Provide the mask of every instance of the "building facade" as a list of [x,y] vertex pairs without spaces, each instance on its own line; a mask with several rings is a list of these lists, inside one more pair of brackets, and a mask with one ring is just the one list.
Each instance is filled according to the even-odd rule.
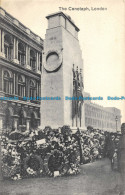
[[[43,41],[40,37],[35,34],[16,19],[7,13],[4,9],[0,8],[0,98],[1,96],[0,105],[0,126],[9,130],[20,129],[23,131],[28,130],[31,128],[36,128],[40,123],[40,102],[36,100],[31,98],[27,102],[24,97],[35,97],[40,96],[41,75],[42,59]],[[2,97],[6,97],[6,99],[2,100]],[[12,96],[15,99],[11,99]]]
[[[121,111],[118,109],[114,107],[104,107],[97,104],[91,102],[91,100],[86,100],[84,101],[85,105],[85,123],[86,127],[90,126],[94,128],[101,129],[107,131],[114,131],[112,132],[121,131]],[[84,93],[85,98],[86,97],[90,97],[90,94],[88,93]]]

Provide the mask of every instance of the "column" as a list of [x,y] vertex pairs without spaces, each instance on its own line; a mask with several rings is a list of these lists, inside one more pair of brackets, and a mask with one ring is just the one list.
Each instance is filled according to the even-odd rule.
[[28,65],[28,46],[26,44],[26,54],[25,59],[26,57],[25,61],[26,63],[24,64]]
[[37,52],[37,73],[41,74],[40,69],[40,54],[41,53]]
[[18,64],[19,64],[18,57],[18,41],[16,37],[14,37],[14,42],[13,55],[13,59],[14,57],[13,61]]
[[[38,69],[40,71],[40,52],[39,54],[39,58],[38,56],[39,59],[38,62],[39,60]],[[40,72],[40,73],[41,73],[42,72]]]
[[2,29],[2,53],[4,53],[4,31]]
[[37,51],[36,62],[36,71],[40,70],[39,69],[39,57],[38,59],[39,53]]
[[16,40],[14,36],[14,42],[13,55],[14,59],[16,59]]
[[25,66],[26,68],[31,70],[30,63],[30,48],[27,44],[26,46],[26,61]]
[[19,96],[18,95],[18,74],[15,74],[15,95]]
[[26,78],[26,92],[25,96],[28,97],[30,96],[30,91],[29,78]]
[[16,58],[18,61],[18,40],[17,38],[16,45]]
[[0,56],[5,58],[4,49],[4,31],[0,29]]
[[38,82],[39,90],[39,95],[41,98],[41,86]]
[[28,45],[28,64],[30,67],[30,47]]
[[4,72],[1,66],[0,69],[0,96],[3,96],[4,94],[4,80],[3,76]]
[[4,91],[1,89],[3,89],[2,84],[3,86],[2,82],[3,84],[3,75],[2,77],[3,71],[1,67],[0,70],[0,91]]
[[16,82],[15,77],[15,72],[13,75],[14,80],[13,78],[13,93],[15,96],[15,86]]

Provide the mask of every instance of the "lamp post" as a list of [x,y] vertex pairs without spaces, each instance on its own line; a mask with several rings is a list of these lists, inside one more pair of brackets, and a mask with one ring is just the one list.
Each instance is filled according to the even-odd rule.
[[118,117],[117,115],[115,119],[116,123],[116,133],[117,131],[117,125]]

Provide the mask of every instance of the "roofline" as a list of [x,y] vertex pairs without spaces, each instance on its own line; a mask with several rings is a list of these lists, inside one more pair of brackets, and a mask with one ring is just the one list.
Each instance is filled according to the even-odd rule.
[[58,12],[50,14],[49,15],[45,17],[48,19],[51,17],[53,17],[59,15],[60,17],[60,15],[67,19],[75,28],[78,33],[80,30],[68,16],[62,12]]
[[16,18],[14,17],[10,14],[4,9],[0,6],[0,10],[1,9],[6,13],[13,19],[17,20],[23,27],[30,30],[32,34],[33,34],[41,39],[41,41],[44,41],[39,35],[35,33],[30,29],[28,29],[30,28],[26,26]]

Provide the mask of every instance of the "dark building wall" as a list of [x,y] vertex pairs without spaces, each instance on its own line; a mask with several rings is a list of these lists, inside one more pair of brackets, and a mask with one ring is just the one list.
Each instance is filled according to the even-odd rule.
[[14,99],[12,100],[6,99],[8,100],[0,100],[0,128],[9,128],[10,131],[14,129],[28,130],[31,128],[36,128],[40,123],[40,102],[36,100],[31,100],[25,101],[23,97],[35,97],[40,96],[41,92],[40,86],[41,84],[42,55],[43,45],[43,41],[40,37],[35,34],[21,23],[10,15],[4,10],[0,7],[0,21],[1,19],[0,28],[0,97],[15,97],[19,100]]

